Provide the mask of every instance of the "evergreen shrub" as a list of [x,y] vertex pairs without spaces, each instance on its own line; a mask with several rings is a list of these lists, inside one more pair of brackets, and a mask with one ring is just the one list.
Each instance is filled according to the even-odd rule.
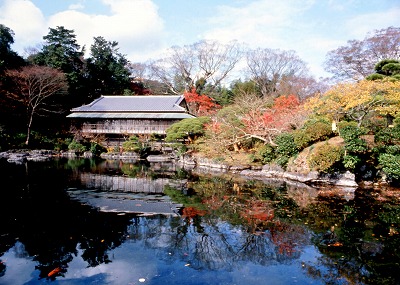
[[321,141],[327,140],[329,138],[333,135],[332,127],[330,122],[324,119],[320,119],[318,120],[311,120],[306,123],[303,128],[299,130],[294,133],[294,138],[298,149],[303,149],[316,142]]
[[260,161],[264,164],[267,164],[273,161],[276,157],[275,153],[275,149],[273,146],[269,144],[265,144],[257,149],[255,156],[260,159],[258,160]]
[[298,153],[298,149],[296,144],[294,140],[294,136],[290,133],[285,133],[278,135],[275,140],[277,147],[275,148],[276,160],[275,162],[284,168],[285,168],[289,160],[289,158],[297,154]]
[[393,180],[400,180],[400,155],[396,155],[385,153],[380,155],[378,159],[380,164],[382,165],[382,169],[384,173],[388,176],[389,179]]
[[75,151],[77,153],[82,153],[86,151],[86,147],[82,144],[76,141],[77,140],[72,140],[70,144],[68,145],[68,149],[72,151]]
[[344,150],[343,147],[329,144],[325,143],[315,147],[312,153],[308,159],[308,163],[310,168],[317,171],[324,172],[328,172],[334,168],[342,159],[344,154]]

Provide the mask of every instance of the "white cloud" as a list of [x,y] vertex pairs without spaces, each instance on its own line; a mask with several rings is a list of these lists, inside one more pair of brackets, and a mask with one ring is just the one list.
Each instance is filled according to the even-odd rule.
[[350,34],[355,38],[360,39],[364,39],[368,32],[373,32],[374,30],[378,30],[386,28],[390,26],[398,27],[400,24],[400,8],[393,8],[387,11],[372,13],[362,14],[354,17],[350,19],[346,22],[346,26]]
[[[99,15],[89,14],[74,10],[65,11],[52,15],[49,19],[48,23],[50,27],[60,26],[64,26],[69,29],[73,29],[77,36],[77,40],[80,45],[85,45],[88,52],[93,41],[93,37],[102,36],[109,41],[115,41],[119,42],[120,52],[127,55],[130,60],[142,60],[156,50],[162,44],[163,22],[157,12],[157,7],[149,0],[103,0],[104,4],[109,6],[111,12],[110,15]],[[137,58],[139,54],[142,58]]]
[[0,22],[14,31],[15,35],[14,39],[15,43],[13,49],[22,53],[25,47],[32,46],[32,43],[40,43],[42,38],[46,33],[47,27],[45,19],[42,13],[32,2],[24,0],[5,0],[0,7]]
[[93,42],[93,37],[102,36],[109,41],[117,41],[119,44],[120,52],[127,55],[128,59],[135,61],[143,61],[156,54],[163,48],[164,40],[163,36],[164,28],[164,22],[158,14],[158,7],[150,0],[102,0],[100,4],[106,5],[111,12],[107,14],[92,14],[85,12],[83,2],[78,2],[71,4],[67,10],[52,15],[46,19],[40,9],[33,4],[31,0],[4,0],[4,4],[0,5],[0,22],[10,28],[15,32],[15,44],[12,48],[22,54],[23,49],[42,42],[42,37],[48,33],[48,28],[54,28],[57,26],[63,26],[68,29],[72,29],[77,37],[78,44],[86,47],[87,52]]
[[229,7],[225,6],[218,8],[217,15],[210,19],[210,25],[217,27],[211,29],[204,34],[204,38],[216,39],[226,41],[236,39],[248,43],[251,47],[266,46],[273,48],[282,48],[286,49],[288,45],[286,41],[287,34],[302,27],[295,20],[296,17],[311,6],[314,1],[299,1],[281,0],[271,5],[271,1],[265,0],[259,0],[248,3],[248,5],[240,7]]

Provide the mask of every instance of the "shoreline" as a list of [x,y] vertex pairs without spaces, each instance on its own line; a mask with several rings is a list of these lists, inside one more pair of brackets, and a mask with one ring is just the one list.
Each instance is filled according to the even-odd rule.
[[[355,190],[360,185],[356,182],[354,173],[346,172],[342,173],[326,174],[313,171],[304,173],[287,171],[276,165],[261,165],[257,166],[243,165],[229,165],[225,163],[216,162],[210,159],[190,156],[182,156],[178,158],[170,155],[150,155],[145,159],[149,162],[171,162],[184,167],[194,169],[208,169],[214,172],[221,173],[230,173],[253,179],[277,179],[298,182],[311,186],[324,186],[343,187]],[[23,163],[27,161],[37,161],[37,162],[50,160],[56,157],[62,157],[71,159],[84,158],[93,158],[93,156],[89,151],[79,155],[73,152],[61,152],[49,150],[8,150],[10,151],[0,152],[0,158],[4,158],[10,163]],[[129,152],[131,153],[112,153],[102,154],[99,158],[113,160],[126,160],[133,162],[140,159],[138,154]]]

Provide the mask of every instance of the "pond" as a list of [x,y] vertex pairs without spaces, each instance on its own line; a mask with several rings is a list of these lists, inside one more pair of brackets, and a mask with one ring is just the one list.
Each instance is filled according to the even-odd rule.
[[280,284],[400,284],[400,216],[399,189],[362,189],[314,188],[306,185],[273,180],[260,181],[226,174],[214,174],[194,169],[185,169],[169,163],[140,163],[134,162],[55,159],[49,162],[29,162],[22,164],[12,164],[0,159],[1,186],[0,229],[0,284]]

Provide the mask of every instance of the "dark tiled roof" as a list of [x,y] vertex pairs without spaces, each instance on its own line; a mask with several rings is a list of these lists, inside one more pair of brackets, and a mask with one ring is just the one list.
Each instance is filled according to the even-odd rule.
[[75,112],[67,116],[67,118],[94,119],[92,118],[101,119],[163,119],[167,120],[172,119],[179,119],[194,118],[194,116],[188,113],[180,112],[166,112],[162,113],[152,112],[112,112]]
[[186,112],[187,110],[183,107],[179,106],[184,99],[184,96],[102,96],[91,103],[83,106],[72,109],[72,112]]

